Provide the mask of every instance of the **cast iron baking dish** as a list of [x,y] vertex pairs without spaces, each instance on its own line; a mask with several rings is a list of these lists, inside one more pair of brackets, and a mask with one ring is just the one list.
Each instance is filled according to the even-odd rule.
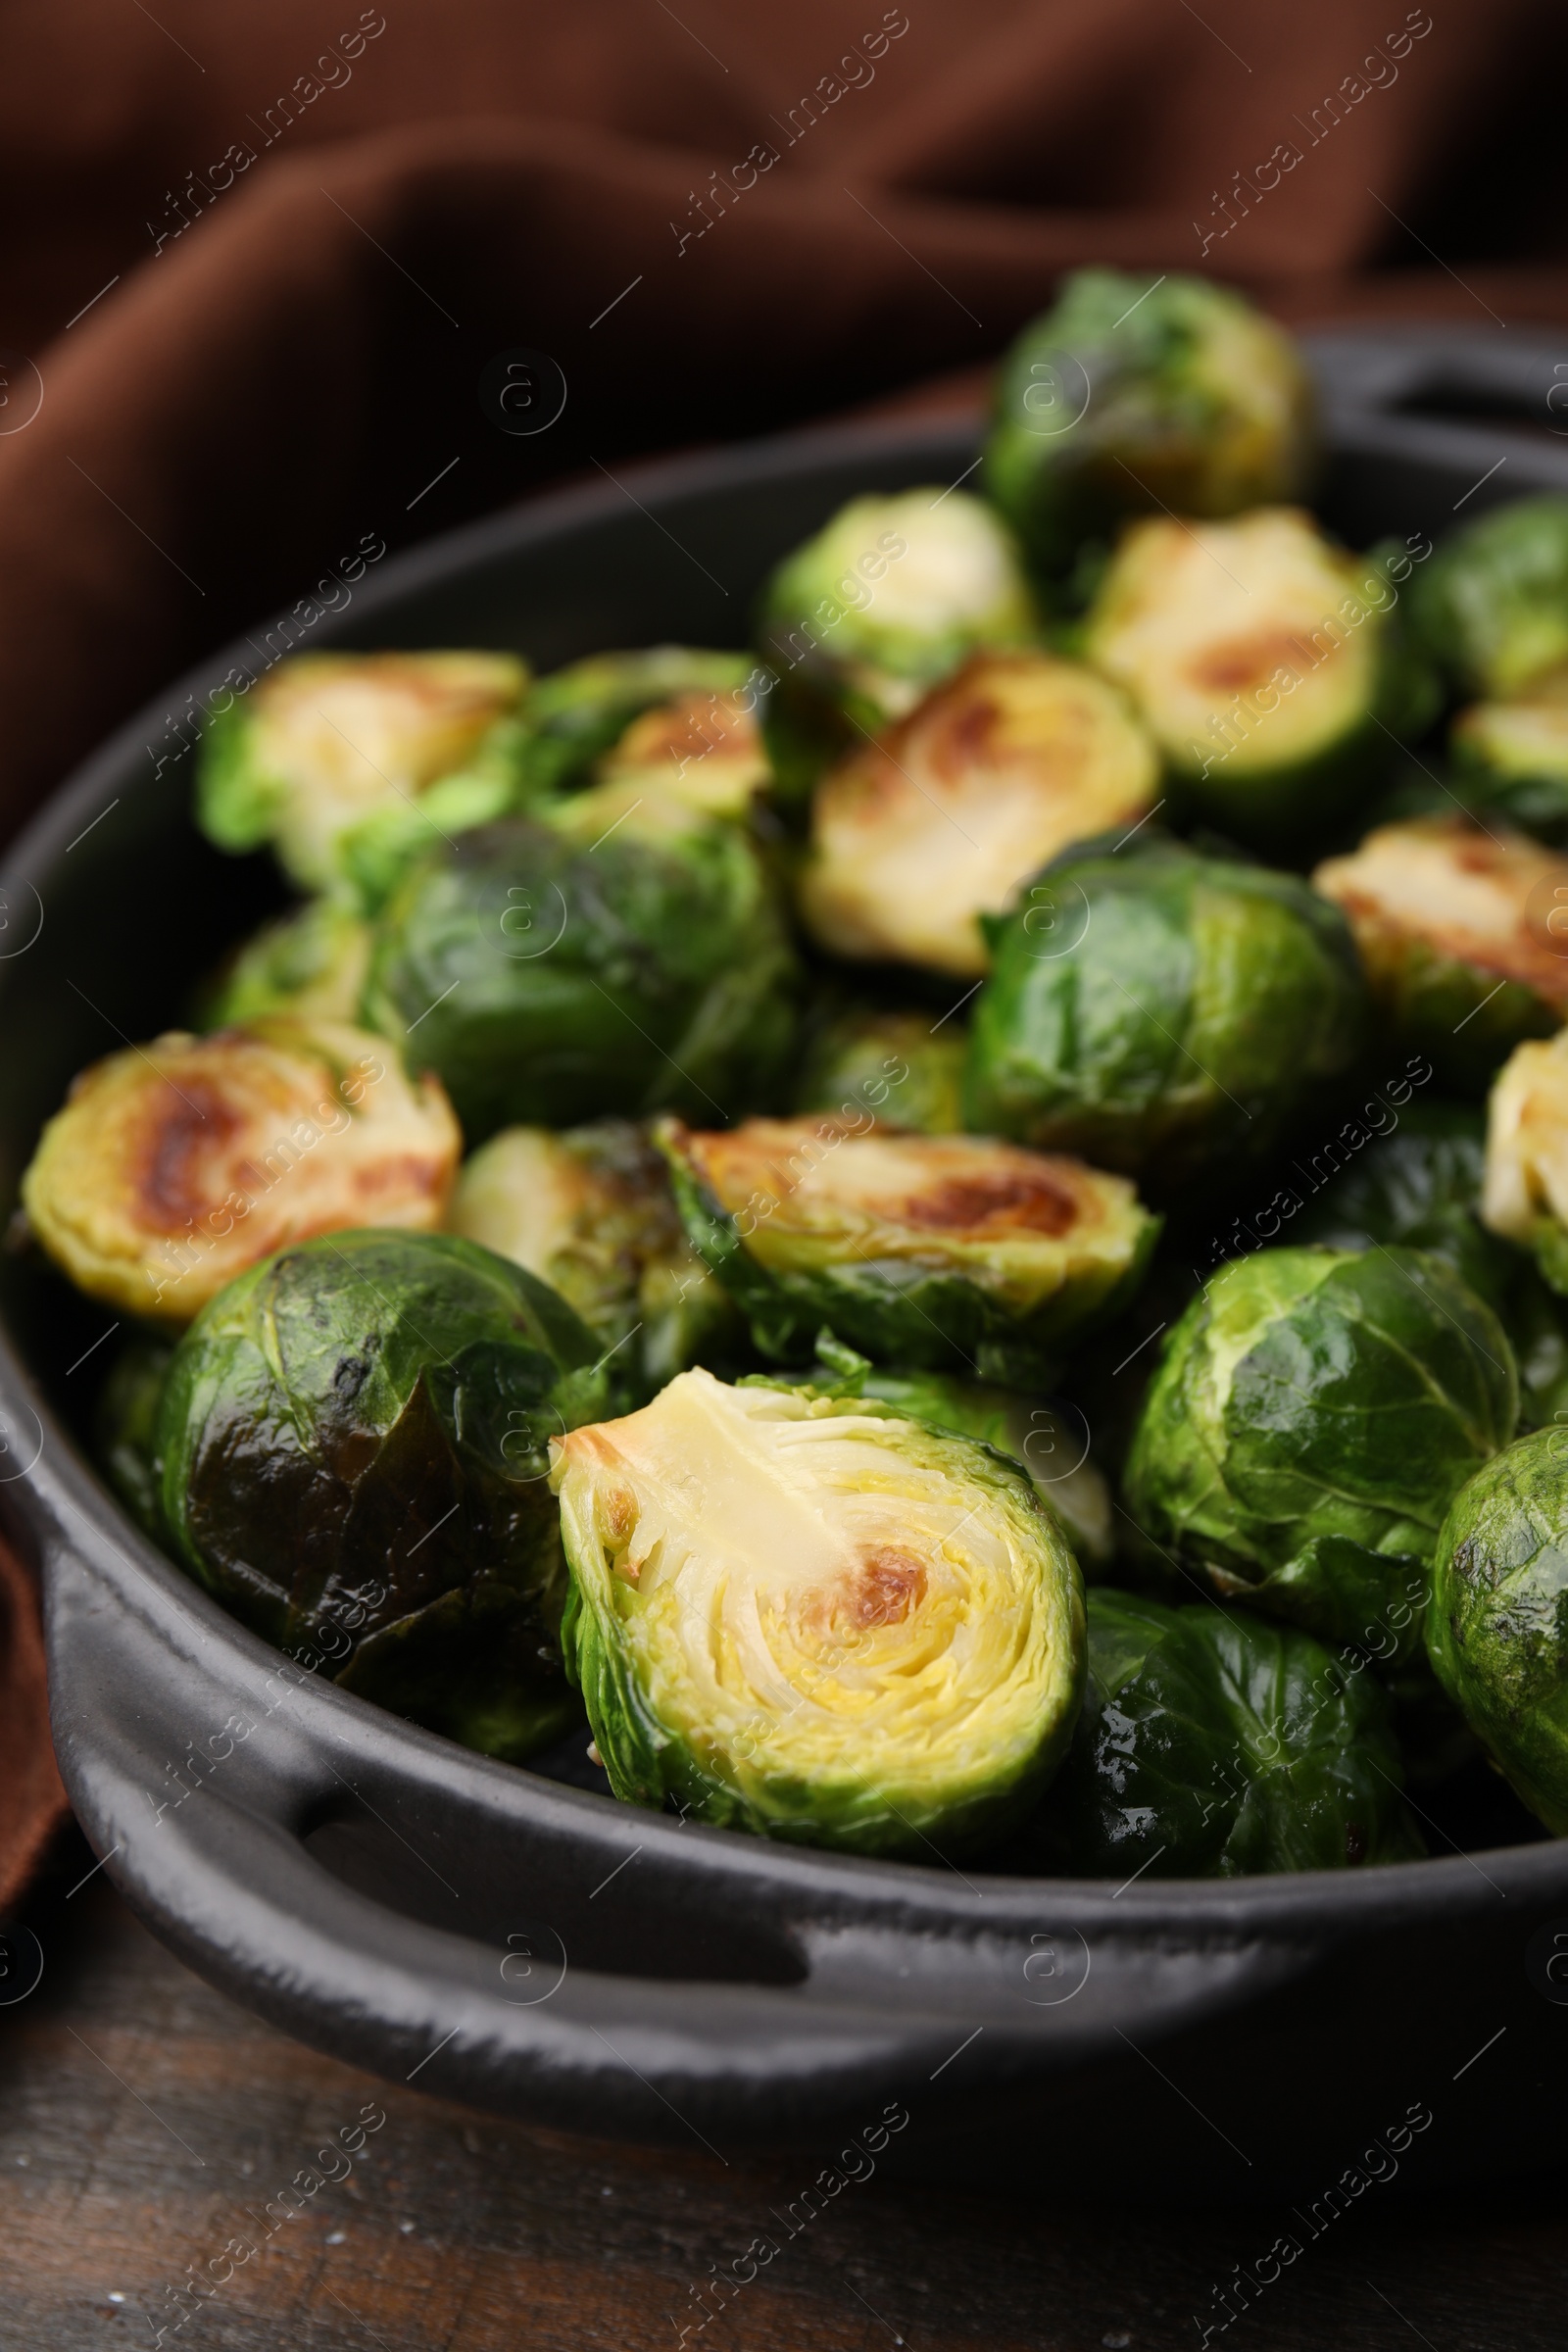
[[[836,1858],[620,1806],[589,1787],[578,1734],[555,1777],[492,1764],[309,1678],[228,1618],[140,1537],[90,1467],[76,1433],[106,1315],[14,1253],[0,1272],[0,1497],[44,1577],[58,1756],[81,1825],[112,1878],[149,1926],[199,1973],[306,2041],[416,2086],[565,2128],[734,2151],[790,2144],[826,2163],[844,2133],[906,2115],[886,2152],[922,2169],[1081,2190],[1247,2193],[1321,2186],[1390,2130],[1405,2132],[1404,2171],[1432,2178],[1527,2165],[1560,2151],[1559,2112],[1541,2084],[1568,2026],[1528,1947],[1568,1914],[1568,1843],[1538,1840],[1398,1867],[1225,1882],[1067,1883]],[[541,670],[603,645],[743,642],[751,597],[767,566],[855,491],[956,480],[976,454],[972,431],[931,426],[816,431],[641,471],[634,486],[566,491],[384,563],[309,640],[343,648],[470,645],[522,650]],[[0,1214],[9,1211],[40,1126],[81,1064],[175,1019],[190,979],[263,912],[274,888],[261,862],[221,859],[192,829],[188,757],[168,760],[167,713],[219,682],[248,646],[217,655],[127,726],[61,791],[5,862],[0,963]],[[1325,335],[1314,342],[1335,456],[1321,508],[1347,541],[1444,529],[1502,497],[1568,482],[1568,445],[1549,407],[1555,352],[1513,335]]]

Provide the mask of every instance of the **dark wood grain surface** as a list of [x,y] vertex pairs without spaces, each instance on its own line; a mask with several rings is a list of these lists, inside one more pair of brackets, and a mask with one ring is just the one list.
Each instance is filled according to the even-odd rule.
[[[206,1986],[148,1936],[100,1877],[68,1896],[91,1859],[74,1836],[57,1853],[28,1912],[46,1955],[38,1989],[0,2011],[0,2343],[7,2352],[105,2352],[160,2344],[193,2352],[272,2352],[279,2346],[410,2352],[1163,2352],[1198,2347],[1214,2287],[1270,2242],[1265,2209],[1128,2211],[1075,2173],[1071,2148],[1043,2143],[1010,2199],[870,2180],[853,2185],[792,2243],[773,2218],[803,2191],[802,2166],[605,2144],[486,2118],[421,2087],[388,2086],[289,2040]],[[1387,2347],[1393,2352],[1560,2352],[1568,2336],[1568,2176],[1418,2201],[1367,2200],[1212,2342],[1262,2348]],[[711,2283],[762,2233],[781,2249],[714,2314]],[[323,2182],[286,2222],[277,2194],[301,2175]],[[1558,2074],[1538,2094],[1563,2107],[1568,2079]]]

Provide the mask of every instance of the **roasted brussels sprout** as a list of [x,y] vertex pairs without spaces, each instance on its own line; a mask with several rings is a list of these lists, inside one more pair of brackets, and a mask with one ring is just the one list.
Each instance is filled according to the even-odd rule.
[[634,1364],[649,1395],[699,1356],[738,1337],[740,1321],[732,1300],[688,1244],[673,1201],[667,1165],[643,1129],[628,1121],[607,1120],[561,1134],[535,1126],[505,1128],[472,1155],[462,1172],[449,1218],[450,1229],[496,1251],[554,1286],[620,1362]]
[[[1342,907],[1352,929],[1374,1000],[1396,1035],[1420,1047],[1450,1083],[1483,1085],[1520,1038],[1551,1034],[1568,1015],[1568,863],[1521,834],[1485,829],[1452,812],[1379,826],[1351,854],[1323,861],[1312,876],[1314,888]],[[1559,913],[1564,937],[1548,927]]]
[[137,1523],[156,1541],[162,1541],[161,1494],[163,1466],[158,1438],[158,1421],[166,1376],[174,1351],[173,1342],[147,1332],[138,1332],[122,1342],[99,1397],[94,1417],[95,1451],[110,1481]]
[[1089,268],[1066,277],[1054,307],[1024,328],[1003,363],[983,470],[984,487],[1044,575],[1065,574],[1085,542],[1106,536],[1123,515],[1158,508],[1193,516],[1220,516],[1298,496],[1306,486],[1316,456],[1310,379],[1288,335],[1236,293],[1205,279],[1172,274],[1153,280]]
[[177,1031],[94,1064],[76,1079],[66,1106],[47,1124],[21,1190],[29,1230],[80,1289],[116,1307],[172,1328],[183,1325],[235,1276],[289,1241],[368,1224],[428,1230],[441,1224],[461,1151],[461,1133],[438,1080],[409,1077],[386,1040],[341,1025],[277,1017],[201,1038]]
[[253,1267],[209,1303],[180,1343],[167,1377],[159,1420],[163,1515],[178,1557],[201,1584],[262,1636],[321,1661],[337,1683],[466,1744],[516,1761],[566,1728],[576,1714],[556,1640],[565,1590],[558,1527],[547,1482],[547,1442],[605,1413],[611,1395],[600,1343],[553,1291],[519,1267],[460,1237],[360,1231],[305,1242]]
[[1357,802],[1390,762],[1398,737],[1423,731],[1438,710],[1437,682],[1407,645],[1394,614],[1396,593],[1382,565],[1334,548],[1303,512],[1270,507],[1230,521],[1197,525],[1161,517],[1128,526],[1084,622],[1085,657],[1129,691],[1163,754],[1180,805],[1251,846],[1270,847],[1321,832]]
[[1370,1671],[1346,1666],[1305,1633],[1211,1606],[1171,1607],[1100,1587],[1087,1594],[1088,1673],[1084,1706],[1069,1753],[1045,1803],[1040,1828],[1073,1874],[1113,1877],[1218,1877],[1376,1864],[1420,1857],[1425,1845],[1401,1797],[1402,1767],[1387,1697]]
[[1081,1152],[1100,1165],[1154,1174],[1167,1190],[1225,1155],[1263,1151],[1309,1090],[1349,1066],[1359,1044],[1364,997],[1353,945],[1343,916],[1295,876],[1194,851],[1147,831],[1123,846],[1104,840],[1067,851],[1029,887],[1009,916],[987,923],[996,968],[975,1002],[965,1083],[966,1125],[1044,1148]]
[[925,1134],[950,1134],[961,1130],[961,1082],[966,1047],[961,1026],[939,1026],[928,1013],[882,1011],[868,1007],[842,1013],[826,1025],[810,1044],[795,1084],[793,1109],[798,1113],[836,1110],[851,1118],[857,1109],[873,1111],[894,1125]]
[[1568,497],[1546,492],[1501,506],[1479,515],[1449,536],[1416,573],[1406,592],[1411,624],[1422,646],[1461,691],[1493,698],[1512,696],[1568,662]]
[[1133,1441],[1124,1483],[1132,1517],[1156,1544],[1172,1545],[1220,1592],[1294,1621],[1320,1637],[1406,1654],[1418,1635],[1425,1572],[1445,1510],[1465,1479],[1514,1436],[1519,1382],[1500,1321],[1437,1256],[1379,1246],[1363,1252],[1272,1249],[1220,1268],[1169,1334]]
[[988,959],[979,917],[1001,912],[1039,866],[1076,839],[1136,825],[1153,808],[1159,766],[1152,745],[1118,690],[1079,664],[1036,654],[978,657],[877,742],[863,744],[818,782],[812,804],[810,848],[799,890],[804,919],[821,945],[842,956],[923,964],[968,978],[984,973]]
[[1554,1290],[1568,1296],[1568,1029],[1544,1043],[1527,1043],[1517,1048],[1495,1080],[1490,1099],[1482,1216],[1490,1230],[1532,1250],[1544,1277]]
[[1455,1496],[1444,1524],[1434,1559],[1426,1633],[1428,1655],[1442,1685],[1521,1799],[1556,1836],[1568,1835],[1568,1432],[1544,1428],[1520,1440],[1483,1466]]
[[843,1395],[860,1395],[895,1406],[935,1429],[958,1433],[1008,1456],[1028,1472],[1039,1497],[1057,1520],[1083,1567],[1102,1568],[1113,1556],[1112,1502],[1104,1477],[1090,1456],[1083,1415],[1061,1411],[1047,1400],[986,1383],[936,1372],[901,1372],[878,1369],[850,1349],[831,1348],[837,1362],[818,1365],[811,1376],[815,1386]]
[[[341,837],[369,817],[401,808],[423,835],[422,848],[440,832],[496,815],[510,804],[515,769],[484,763],[496,731],[514,719],[526,682],[526,666],[511,656],[472,652],[299,655],[280,664],[209,725],[198,777],[197,814],[204,831],[221,849],[240,853],[271,843],[289,876],[308,890],[326,889],[342,876]],[[424,799],[430,787],[480,762],[479,787],[458,794],[463,808]]]
[[529,697],[520,765],[525,795],[531,802],[618,773],[652,775],[666,795],[673,792],[693,807],[739,814],[768,774],[756,715],[771,681],[743,654],[667,645],[649,649],[590,656],[537,681]]
[[923,695],[978,651],[1025,646],[1037,634],[1038,616],[1011,537],[991,507],[962,491],[930,486],[888,497],[858,498],[777,567],[762,594],[759,640],[778,682],[764,709],[763,726],[775,773],[786,800],[799,794],[835,754],[912,710]]
[[382,913],[366,1006],[386,1035],[411,1038],[447,1086],[471,1142],[511,1122],[563,1125],[608,1113],[636,1113],[666,1105],[727,1116],[764,1096],[787,1062],[793,1041],[796,964],[774,890],[758,851],[740,827],[696,815],[653,794],[631,795],[616,820],[596,791],[563,807],[548,823],[519,819],[466,835],[451,858],[416,869]]
[[680,1375],[636,1415],[566,1435],[551,1449],[572,1589],[562,1638],[615,1794],[654,1807],[672,1795],[711,1824],[868,1853],[957,1853],[1007,1828],[1043,1788],[1069,1738],[1080,1695],[1083,1656],[1082,1588],[1070,1548],[1017,1468],[987,1448],[866,1401],[767,1385],[727,1387],[700,1369]]
[[356,1023],[368,965],[371,931],[353,906],[337,899],[318,898],[266,926],[243,945],[200,1005],[202,1028],[227,1028],[282,1012],[309,1021]]
[[988,1139],[872,1132],[871,1120],[753,1119],[726,1133],[695,1133],[671,1118],[654,1130],[673,1169],[677,1201],[692,1244],[739,1301],[760,1352],[781,1360],[806,1360],[822,1328],[875,1359],[919,1368],[965,1367],[1010,1386],[1050,1386],[1051,1350],[1065,1335],[1114,1311],[1135,1290],[1159,1229],[1127,1181],[1069,1159],[1036,1154]]

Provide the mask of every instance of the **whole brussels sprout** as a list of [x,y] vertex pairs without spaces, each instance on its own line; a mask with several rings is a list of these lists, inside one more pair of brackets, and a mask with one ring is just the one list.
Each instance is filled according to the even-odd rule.
[[643,1129],[629,1121],[607,1120],[561,1134],[535,1126],[504,1128],[468,1159],[462,1173],[449,1216],[450,1229],[500,1253],[553,1286],[600,1338],[616,1362],[633,1364],[648,1395],[705,1352],[744,1340],[734,1302],[688,1244],[673,1201],[667,1165]]
[[926,486],[888,497],[856,498],[775,569],[761,596],[758,639],[779,683],[764,708],[763,727],[777,779],[786,798],[800,794],[836,753],[909,712],[925,694],[979,651],[1026,646],[1038,632],[1038,616],[1012,538],[990,506],[962,491]]
[[369,959],[370,930],[353,905],[337,899],[318,898],[265,926],[242,946],[199,1005],[202,1029],[226,1028],[283,1012],[308,1021],[356,1023]]
[[1418,1635],[1425,1572],[1446,1508],[1465,1479],[1513,1437],[1519,1390],[1511,1349],[1497,1317],[1438,1258],[1412,1250],[1375,1248],[1364,1252],[1273,1249],[1222,1267],[1170,1332],[1135,1434],[1124,1477],[1129,1509],[1146,1534],[1198,1568],[1216,1591],[1298,1623],[1319,1637],[1405,1654]]
[[1206,1605],[1170,1606],[1098,1587],[1087,1594],[1088,1674],[1084,1708],[1066,1760],[1046,1801],[1039,1830],[1075,1876],[1200,1878],[1368,1865],[1419,1858],[1425,1845],[1399,1791],[1404,1774],[1386,1695],[1369,1671],[1352,1672],[1305,1633]]
[[806,924],[820,944],[839,956],[924,964],[962,977],[979,977],[989,963],[980,917],[1000,913],[1041,864],[1076,839],[1137,825],[1153,808],[1159,770],[1154,748],[1118,691],[1084,666],[1038,654],[977,657],[877,742],[865,742],[820,780],[813,795],[809,853],[800,879],[800,906]]
[[532,802],[614,773],[656,773],[666,792],[679,790],[691,806],[739,814],[768,774],[756,714],[772,682],[745,654],[665,645],[647,649],[592,655],[537,681],[528,697],[520,769],[525,796]]
[[714,1825],[865,1853],[917,1855],[961,1852],[1007,1829],[1044,1787],[1069,1738],[1081,1691],[1084,1603],[1074,1556],[1021,1471],[984,1447],[870,1402],[767,1385],[728,1387],[694,1369],[631,1417],[569,1433],[552,1450],[572,1591],[562,1638],[615,1794],[649,1806],[673,1796]]
[[962,1027],[940,1028],[928,1014],[862,1007],[839,1014],[813,1039],[797,1077],[791,1108],[798,1114],[838,1109],[848,1118],[858,1108],[883,1114],[891,1124],[924,1134],[952,1134],[962,1127],[960,1093],[966,1047]]
[[753,1119],[730,1131],[695,1133],[673,1118],[653,1131],[671,1163],[677,1201],[690,1241],[745,1311],[758,1349],[773,1359],[807,1361],[822,1328],[875,1359],[919,1368],[965,1367],[1009,1386],[1050,1386],[1053,1348],[1067,1334],[1113,1313],[1135,1291],[1159,1229],[1127,1181],[1069,1159],[1029,1152],[990,1139],[873,1132],[870,1120]]
[[565,1592],[559,1532],[547,1483],[547,1441],[605,1413],[611,1393],[599,1342],[550,1288],[488,1250],[457,1237],[359,1231],[302,1243],[254,1267],[212,1300],[179,1344],[165,1384],[158,1427],[164,1519],[178,1558],[208,1591],[263,1637],[320,1658],[337,1683],[467,1745],[518,1761],[576,1719],[556,1638]]
[[995,970],[975,1002],[965,1080],[966,1125],[1043,1148],[1080,1152],[1100,1165],[1154,1174],[1166,1189],[1224,1157],[1263,1152],[1309,1091],[1349,1066],[1359,1044],[1365,1003],[1354,948],[1343,916],[1297,877],[1222,857],[1204,856],[1146,830],[1135,841],[1081,843],[1047,867],[1009,915],[988,923]]
[[277,1017],[202,1037],[176,1031],[98,1062],[77,1077],[65,1106],[46,1126],[21,1189],[28,1228],[51,1258],[88,1295],[159,1325],[178,1329],[239,1273],[291,1240],[369,1224],[428,1230],[441,1224],[463,1145],[457,1122],[438,1080],[409,1077],[386,1039],[342,1025]]
[[1351,927],[1375,1003],[1395,1035],[1421,1048],[1449,1084],[1484,1087],[1500,1060],[1521,1038],[1551,1034],[1568,1015],[1568,938],[1554,935],[1549,922],[1558,912],[1568,932],[1568,863],[1521,834],[1480,827],[1456,812],[1378,826],[1351,855],[1327,859],[1313,872],[1313,887],[1343,909]]
[[1267,507],[1231,521],[1193,525],[1162,517],[1129,525],[1097,590],[1082,630],[1085,658],[1128,690],[1164,756],[1173,790],[1184,808],[1251,847],[1276,847],[1321,833],[1361,801],[1395,756],[1397,738],[1422,733],[1438,711],[1437,681],[1408,646],[1395,614],[1396,593],[1380,563],[1336,549],[1302,511]]
[[796,963],[775,891],[757,849],[740,827],[698,815],[653,794],[634,795],[615,819],[595,791],[586,809],[567,802],[547,822],[518,819],[465,835],[450,858],[416,868],[386,907],[378,927],[366,1006],[389,1036],[409,1035],[448,1087],[470,1142],[512,1122],[556,1125],[668,1106],[727,1116],[764,1095],[787,1063],[793,1040]]
[[1568,1835],[1568,1438],[1561,1429],[1541,1429],[1500,1452],[1474,1475],[1455,1496],[1443,1526],[1435,1556],[1426,1631],[1428,1655],[1441,1684],[1522,1800],[1556,1836]]
[[1421,644],[1459,690],[1492,698],[1510,697],[1568,662],[1568,496],[1544,492],[1480,514],[1446,539],[1414,576],[1406,592],[1411,624]]
[[1553,673],[1513,699],[1474,704],[1454,716],[1449,738],[1456,791],[1471,805],[1497,811],[1538,835],[1560,842],[1568,832],[1568,673]]
[[164,1385],[174,1350],[173,1342],[147,1332],[138,1332],[122,1342],[104,1384],[94,1415],[94,1450],[116,1492],[138,1524],[156,1543],[163,1540],[161,1509],[162,1464],[157,1432]]
[[[409,808],[434,785],[482,760],[494,736],[515,717],[527,680],[526,666],[512,656],[473,652],[300,655],[280,663],[208,726],[197,781],[197,821],[219,848],[237,853],[271,844],[290,878],[308,890],[327,889],[342,877],[341,837],[368,818],[401,807],[423,832],[422,848],[443,824],[450,831],[458,811],[426,801],[424,813]],[[463,823],[496,814],[509,804],[515,777],[503,761],[503,771],[488,778],[489,791],[466,796]]]
[[1151,281],[1107,270],[1086,268],[1065,277],[1054,306],[1024,328],[1003,362],[982,476],[987,494],[1008,520],[1042,574],[1065,575],[1085,542],[1106,536],[1124,515],[1158,508],[1193,516],[1220,516],[1300,495],[1316,466],[1311,381],[1289,336],[1236,293],[1207,279],[1172,274]]

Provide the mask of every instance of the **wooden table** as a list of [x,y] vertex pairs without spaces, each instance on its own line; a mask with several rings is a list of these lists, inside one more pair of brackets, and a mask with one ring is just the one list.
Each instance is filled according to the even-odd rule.
[[[760,2352],[957,2351],[1194,2351],[1212,2286],[1268,2241],[1267,2210],[1123,2212],[1075,2175],[1071,2149],[1041,2144],[1038,2165],[1011,2201],[870,2180],[848,2191],[703,2327],[700,2293],[804,2188],[800,2165],[623,2147],[494,2120],[416,2088],[386,2085],[294,2043],[210,1989],[150,1939],[100,1877],[67,1896],[92,1860],[74,1836],[55,1857],[28,1913],[47,1956],[38,1989],[0,2013],[0,2344],[8,2352],[99,2352],[163,2345],[197,2352],[275,2352],[283,2346],[349,2352]],[[1217,2342],[1278,2348],[1389,2347],[1391,2352],[1560,2352],[1568,2337],[1568,2182],[1557,2180],[1355,2211]],[[302,2174],[322,2182],[286,2221],[276,2194]],[[337,2160],[317,2153],[364,2132],[364,2144]]]

